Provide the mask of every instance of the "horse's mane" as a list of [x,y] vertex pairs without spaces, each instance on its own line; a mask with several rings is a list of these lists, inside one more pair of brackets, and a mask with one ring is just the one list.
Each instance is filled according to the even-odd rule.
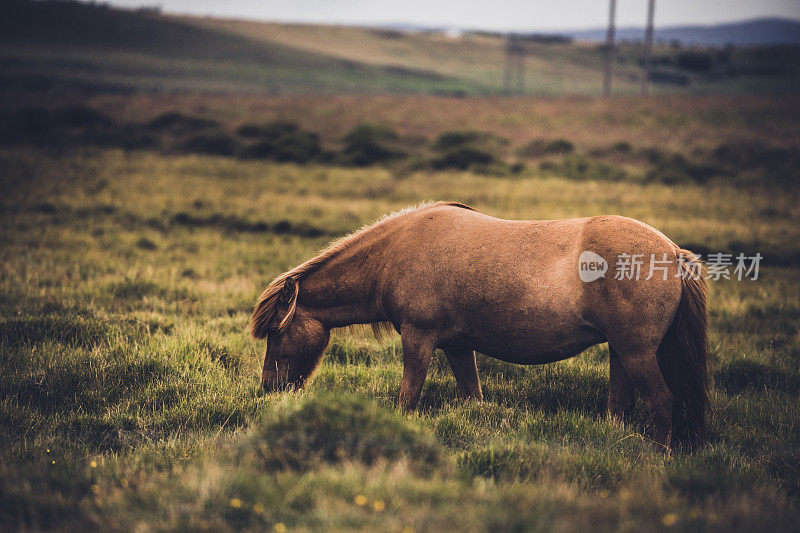
[[[295,268],[276,277],[266,288],[262,293],[254,309],[250,324],[250,334],[257,339],[264,339],[273,325],[279,300],[287,282],[291,278],[297,285],[291,296],[288,313],[277,326],[277,331],[283,331],[291,321],[295,313],[299,289],[299,282],[311,273],[317,270],[334,256],[347,249],[366,232],[397,218],[418,211],[435,207],[446,206],[452,206],[472,210],[469,206],[456,202],[426,202],[385,215],[377,221],[332,242],[314,257],[304,262]],[[379,327],[373,327],[374,333],[379,334]]]

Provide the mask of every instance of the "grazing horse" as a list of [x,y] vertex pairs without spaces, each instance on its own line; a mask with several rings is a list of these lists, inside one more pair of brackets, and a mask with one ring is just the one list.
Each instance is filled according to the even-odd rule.
[[461,396],[482,400],[475,351],[515,364],[540,364],[566,359],[593,345],[608,341],[610,356],[609,414],[623,418],[632,406],[634,389],[638,390],[650,415],[649,436],[660,445],[694,447],[704,440],[707,390],[706,286],[693,255],[650,226],[620,215],[556,220],[504,220],[482,214],[460,203],[438,202],[400,211],[337,241],[316,256],[274,279],[263,292],[253,312],[250,328],[255,339],[268,338],[261,383],[266,390],[302,385],[319,363],[332,328],[358,324],[393,327],[401,336],[404,363],[399,402],[407,411],[417,406],[433,351],[442,349],[453,371]]

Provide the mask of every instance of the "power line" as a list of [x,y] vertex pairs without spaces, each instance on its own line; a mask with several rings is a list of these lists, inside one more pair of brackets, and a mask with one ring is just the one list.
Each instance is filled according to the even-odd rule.
[[654,22],[655,0],[649,0],[648,11],[648,18],[643,47],[643,70],[641,82],[641,89],[642,95],[647,96],[650,90],[650,75],[651,71],[652,55],[654,32]]
[[506,60],[504,80],[504,86],[506,93],[510,94],[514,93],[519,94],[524,94],[525,68],[525,59],[526,51],[525,44],[521,38],[515,34],[510,34],[506,46]]
[[606,40],[605,51],[604,81],[603,90],[605,96],[610,96],[612,91],[614,63],[615,41],[615,22],[616,0],[610,0],[610,8],[609,21]]

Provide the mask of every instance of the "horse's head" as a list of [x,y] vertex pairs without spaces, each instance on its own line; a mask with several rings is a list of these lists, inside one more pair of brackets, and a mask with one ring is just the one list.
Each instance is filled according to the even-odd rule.
[[300,388],[315,369],[329,340],[329,331],[312,314],[297,303],[299,288],[296,282],[289,277],[277,299],[275,312],[267,336],[267,346],[261,379],[263,388],[268,391],[280,390],[287,387]]

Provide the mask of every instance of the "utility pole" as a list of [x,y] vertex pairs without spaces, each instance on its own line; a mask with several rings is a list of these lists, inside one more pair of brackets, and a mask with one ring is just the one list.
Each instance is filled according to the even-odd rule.
[[641,82],[641,91],[643,96],[648,96],[650,89],[650,78],[654,32],[654,20],[655,0],[649,0],[648,11],[648,18],[645,36],[644,45],[643,70]]
[[615,22],[616,0],[610,0],[610,7],[609,22],[606,40],[605,53],[604,82],[603,87],[604,95],[608,97],[611,95],[613,76],[614,65],[615,31]]
[[504,88],[508,94],[524,94],[525,65],[525,58],[526,50],[524,40],[515,34],[510,34],[506,46],[506,63],[504,79]]

